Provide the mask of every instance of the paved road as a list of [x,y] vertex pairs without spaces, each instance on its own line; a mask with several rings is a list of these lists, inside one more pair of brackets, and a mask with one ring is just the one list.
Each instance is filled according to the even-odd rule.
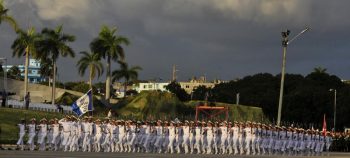
[[[173,157],[190,158],[222,158],[226,157],[243,158],[251,158],[249,157],[258,158],[278,158],[282,157],[281,155],[269,156],[244,156],[222,155],[196,155],[174,154],[154,154],[132,153],[97,153],[91,152],[93,153],[81,152],[63,152],[41,151],[24,151],[4,150],[0,150],[0,158],[25,158],[29,157],[42,158],[79,158],[77,157],[88,158],[92,157],[101,158],[138,158],[169,158]],[[329,158],[327,157],[336,158],[350,158],[350,153],[344,153],[332,152],[330,153],[325,153],[319,156],[310,156],[307,158]],[[297,158],[302,157],[304,158],[308,156],[295,156],[293,157],[283,156],[283,158]]]

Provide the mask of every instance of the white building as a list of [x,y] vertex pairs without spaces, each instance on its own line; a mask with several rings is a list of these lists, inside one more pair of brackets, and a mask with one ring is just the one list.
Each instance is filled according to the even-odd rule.
[[152,82],[148,82],[146,83],[142,83],[134,84],[133,86],[133,90],[137,91],[139,93],[143,91],[155,90],[166,91],[167,91],[166,86],[170,83],[166,82],[160,83]]
[[[46,81],[46,79],[40,75],[40,68],[41,66],[40,61],[33,59],[29,59],[28,70],[28,81],[31,83],[37,83]],[[12,66],[18,66],[18,67],[21,72],[21,77],[24,78],[25,65],[8,65],[7,66],[3,66],[3,69],[6,71],[10,70]]]

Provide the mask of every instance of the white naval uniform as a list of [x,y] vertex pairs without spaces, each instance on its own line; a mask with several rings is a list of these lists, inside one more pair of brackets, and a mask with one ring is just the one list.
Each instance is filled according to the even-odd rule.
[[36,134],[36,124],[31,124],[27,125],[28,127],[28,139],[27,144],[29,145],[29,149],[32,150],[34,150],[35,147],[34,142],[34,138]]
[[221,133],[221,138],[220,143],[221,141],[220,145],[221,151],[222,149],[222,154],[226,154],[227,148],[229,142],[227,141],[228,137],[228,128],[225,126],[221,126],[220,128],[219,126]]
[[162,149],[162,145],[163,141],[162,143],[163,131],[163,127],[161,126],[155,126],[156,134],[156,140],[154,144],[155,147],[158,152],[160,153],[162,151],[161,147]]
[[247,127],[243,130],[245,131],[245,137],[246,135],[245,139],[245,143],[246,155],[250,155],[251,147],[252,133],[252,129],[251,127]]
[[239,137],[241,137],[240,133],[239,132],[239,127],[235,126],[231,128],[232,130],[232,144],[234,152],[235,155],[239,153],[238,148],[240,143],[239,142]]
[[70,136],[71,128],[71,122],[67,121],[64,121],[64,119],[60,119],[62,120],[59,120],[59,124],[63,125],[62,126],[63,137],[61,143],[61,144],[64,148],[64,151],[67,151],[68,149]]
[[201,153],[201,144],[204,144],[201,142],[202,134],[202,128],[198,126],[196,126],[195,128],[194,126],[195,141],[194,145],[194,149],[197,149],[197,154]]
[[53,146],[55,151],[59,150],[58,149],[58,145],[60,137],[59,124],[52,124],[51,126],[52,134],[53,132],[52,138],[52,142],[51,142]]
[[182,139],[183,137],[182,145],[184,149],[185,154],[189,153],[190,137],[190,127],[188,126],[182,126],[183,135]]
[[47,135],[47,124],[39,124],[38,127],[39,127],[38,138],[37,142],[40,146],[39,145],[39,150],[43,151],[44,149],[45,151],[45,147],[46,143],[45,139]]
[[102,124],[95,124],[95,133],[94,142],[95,152],[99,152],[101,151],[102,131],[103,133],[102,128]]
[[120,152],[124,152],[124,147],[123,145],[125,141],[126,143],[125,136],[126,132],[126,128],[125,125],[120,125],[122,124],[118,125],[118,140],[116,144],[117,145],[117,149],[116,150]]
[[23,138],[25,134],[25,124],[17,124],[17,125],[19,129],[19,138],[16,144],[19,145],[21,145],[21,149],[22,151],[24,147]]
[[210,154],[212,153],[212,147],[214,139],[214,134],[213,127],[205,127],[206,131],[207,144],[206,147],[207,152],[205,153]]
[[169,143],[167,145],[167,150],[165,151],[169,151],[169,149],[171,154],[174,153],[174,147],[175,137],[175,133],[176,129],[175,128],[177,127],[172,126],[168,126],[167,130],[168,128],[169,138]]

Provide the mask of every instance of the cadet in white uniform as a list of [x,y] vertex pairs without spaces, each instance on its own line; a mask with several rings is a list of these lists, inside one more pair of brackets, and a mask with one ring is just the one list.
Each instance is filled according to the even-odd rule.
[[25,133],[25,125],[26,127],[25,122],[25,120],[23,119],[20,120],[22,121],[18,124],[17,125],[19,129],[19,138],[16,144],[17,144],[17,148],[21,148],[21,150],[24,150],[24,144],[23,140]]
[[51,123],[52,136],[52,140],[51,144],[52,144],[54,150],[57,151],[58,149],[58,145],[60,137],[59,137],[60,135],[58,119],[54,119],[54,123],[52,125]]
[[39,150],[43,151],[47,148],[45,148],[46,143],[45,139],[47,135],[47,125],[46,121],[47,122],[46,118],[44,118],[40,120],[40,124],[38,126],[39,130],[38,134],[38,138],[37,142],[39,146]]
[[71,125],[70,118],[69,116],[65,116],[67,117],[60,120],[59,119],[59,123],[62,127],[62,131],[63,137],[61,143],[62,147],[63,145],[64,151],[68,151],[68,148],[70,144],[69,143],[69,139],[71,131]]
[[220,145],[221,151],[222,154],[226,154],[227,150],[227,146],[228,142],[227,141],[228,135],[228,131],[227,122],[225,121],[223,122],[222,123],[220,127],[221,138],[220,143],[221,141]]
[[36,135],[36,120],[37,119],[33,118],[32,117],[31,122],[28,126],[27,124],[28,128],[28,139],[27,143],[29,147],[30,150],[33,151],[35,147],[34,142],[34,138]]
[[190,132],[189,121],[185,120],[184,123],[184,125],[182,127],[183,134],[182,139],[183,137],[182,146],[184,149],[184,153],[187,154],[189,153],[190,137]]

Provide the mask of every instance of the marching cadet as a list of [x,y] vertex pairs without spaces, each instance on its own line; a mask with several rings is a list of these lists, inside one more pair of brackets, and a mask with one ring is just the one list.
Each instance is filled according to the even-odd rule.
[[24,150],[24,144],[23,140],[25,133],[26,123],[24,119],[21,119],[20,123],[19,123],[15,126],[18,126],[19,130],[19,138],[16,144],[17,144],[17,149],[21,148],[19,149]]
[[192,155],[194,151],[195,137],[195,126],[194,121],[190,121],[189,124],[190,122],[189,127],[189,133],[190,131],[189,140],[190,152]]
[[111,130],[112,126],[110,118],[106,117],[104,122],[103,127],[102,129],[104,134],[103,138],[104,138],[102,142],[101,146],[105,149],[104,152],[110,152],[111,138]]
[[163,121],[159,120],[157,121],[157,125],[154,127],[156,132],[156,140],[154,144],[155,148],[155,152],[161,153],[162,151],[162,145],[163,129],[162,122]]
[[215,122],[214,125],[215,126],[211,128],[213,128],[213,139],[212,144],[214,145],[212,145],[214,149],[214,154],[218,154],[219,150],[220,132],[219,134],[220,130],[219,130],[220,128],[218,127],[219,123],[217,122]]
[[257,134],[257,124],[254,122],[252,122],[251,125],[251,149],[252,155],[255,155],[256,154],[257,138],[258,137]]
[[39,129],[37,143],[39,146],[39,150],[43,151],[47,148],[45,148],[46,143],[45,139],[47,135],[47,125],[46,121],[47,122],[46,118],[42,118],[39,122],[41,123],[36,127]]
[[54,151],[57,151],[59,146],[58,145],[60,137],[60,127],[59,125],[57,117],[56,119],[55,117],[54,122],[55,123],[51,124],[52,134],[52,140],[51,144],[52,144]]
[[61,142],[62,147],[63,145],[64,151],[68,151],[68,148],[70,144],[69,145],[69,140],[71,129],[71,127],[70,116],[67,115],[66,117],[60,120],[59,119],[59,123],[62,127],[62,131],[63,137],[61,140],[62,140]]
[[164,121],[163,128],[163,133],[162,138],[161,138],[163,143],[161,145],[162,151],[164,151],[164,153],[168,153],[168,152],[167,148],[168,150],[169,140],[169,123],[168,121]]
[[240,152],[239,151],[240,155],[243,155],[244,151],[245,132],[244,128],[246,127],[244,125],[241,121],[239,124],[239,131],[238,136],[239,134],[238,140],[238,144]]
[[226,150],[228,150],[228,154],[233,154],[233,133],[232,126],[232,122],[228,122],[227,131],[227,138],[226,142],[227,140],[227,145]]
[[201,123],[202,132],[201,130],[202,134],[201,132],[201,141],[200,139],[202,149],[202,153],[205,154],[207,150],[207,143],[208,145],[207,140],[206,127],[206,123],[207,122],[203,121]]
[[124,120],[119,120],[117,121],[118,133],[118,140],[116,144],[117,148],[116,152],[117,151],[122,152],[126,151],[124,149],[124,146],[123,145],[126,140],[125,141],[126,137],[126,129],[125,125]]
[[249,121],[247,121],[246,126],[244,129],[245,137],[245,146],[246,154],[249,155],[250,155],[251,147],[252,133],[251,122]]
[[220,142],[221,141],[220,147],[222,151],[221,153],[224,154],[226,154],[227,151],[227,147],[229,143],[227,140],[228,138],[228,130],[227,123],[225,120],[223,123],[222,121],[220,128],[221,138]]
[[176,149],[178,154],[182,152],[181,151],[180,146],[182,146],[183,139],[183,135],[182,122],[178,121],[179,122],[174,122],[176,123],[175,130],[176,134],[175,132],[175,143]]
[[169,126],[167,128],[167,132],[169,135],[169,142],[166,147],[166,152],[168,152],[170,150],[171,155],[172,154],[174,153],[174,149],[175,135],[176,129],[175,131],[174,123],[175,122],[171,121]]
[[201,127],[199,124],[199,122],[196,122],[194,129],[194,136],[195,134],[194,139],[195,139],[194,148],[191,152],[193,152],[195,148],[197,150],[197,154],[201,154],[202,153],[201,148],[202,141],[201,143],[202,136],[202,133],[205,132],[201,130],[205,127]]
[[183,141],[182,142],[182,146],[184,149],[184,153],[187,154],[189,153],[190,137],[190,132],[191,134],[190,129],[189,122],[190,121],[186,120],[185,119],[184,124],[182,127],[183,136],[182,137]]
[[150,151],[150,143],[152,139],[152,135],[150,134],[152,134],[151,127],[150,123],[147,121],[146,120],[144,126],[143,124],[144,132],[144,137],[143,146],[145,150],[146,153],[149,153]]
[[328,131],[327,131],[325,140],[326,144],[326,151],[329,152],[330,147],[333,141],[333,139],[330,132]]
[[50,150],[51,150],[53,146],[52,145],[51,143],[53,138],[52,124],[54,123],[54,119],[50,119],[49,122],[49,124],[47,126],[48,133],[47,136],[46,143],[48,146]]
[[234,125],[231,129],[232,131],[232,142],[234,153],[234,155],[237,155],[239,153],[238,151],[239,143],[239,139],[241,138],[238,138],[242,135],[239,134],[239,128],[237,120],[236,122],[235,120]]
[[29,121],[31,121],[31,123],[27,125],[28,129],[28,139],[27,143],[29,147],[30,150],[33,151],[35,147],[34,142],[34,138],[36,135],[36,120],[37,119],[33,118]]
[[206,148],[206,154],[212,154],[212,149],[214,134],[213,127],[213,123],[210,121],[208,121],[207,126],[205,129],[207,143]]
[[75,122],[79,120],[75,117],[73,115],[71,118],[70,128],[71,130],[69,145],[69,151],[72,152],[78,150],[78,137],[79,139],[78,130],[78,124],[79,123]]
[[94,144],[94,151],[96,152],[100,152],[101,150],[102,133],[102,131],[103,133],[102,128],[101,120],[100,119],[96,119],[98,120],[95,120],[95,127],[94,125],[95,129]]

